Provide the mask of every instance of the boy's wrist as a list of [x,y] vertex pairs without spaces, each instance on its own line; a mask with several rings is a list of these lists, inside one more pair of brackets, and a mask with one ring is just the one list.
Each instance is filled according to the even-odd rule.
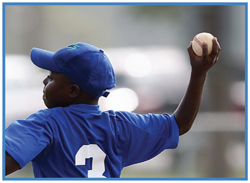
[[202,81],[206,79],[207,73],[208,72],[204,72],[192,70],[191,74],[191,78],[197,79],[201,79]]

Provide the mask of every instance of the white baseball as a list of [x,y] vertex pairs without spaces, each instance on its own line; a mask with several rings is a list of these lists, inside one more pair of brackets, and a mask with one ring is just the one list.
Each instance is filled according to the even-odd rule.
[[202,45],[203,43],[207,43],[208,49],[208,53],[209,55],[212,51],[212,48],[213,44],[212,40],[214,37],[212,34],[204,32],[197,34],[194,38],[192,44],[192,48],[196,55],[198,56],[202,56],[203,51],[202,50]]

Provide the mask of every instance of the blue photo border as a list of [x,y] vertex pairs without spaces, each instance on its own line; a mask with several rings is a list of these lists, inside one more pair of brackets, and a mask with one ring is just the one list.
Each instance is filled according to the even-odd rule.
[[214,5],[221,6],[219,5],[236,6],[245,6],[245,177],[243,178],[104,178],[106,179],[100,178],[91,178],[87,181],[102,181],[100,180],[109,181],[119,181],[124,180],[129,181],[133,180],[134,181],[146,181],[144,180],[151,181],[161,180],[170,181],[172,180],[177,181],[184,181],[182,180],[191,181],[236,181],[248,180],[248,2],[237,2],[239,3],[233,2],[228,3],[220,2],[216,3],[204,2],[193,2],[188,3],[184,2],[156,2],[158,3],[148,2],[143,3],[141,2],[81,2],[77,2],[73,3],[67,2],[8,2],[2,4],[2,118],[3,124],[2,129],[3,127],[2,136],[2,147],[3,151],[2,156],[2,173],[3,177],[2,180],[7,180],[38,181],[71,181],[79,181],[79,180],[83,181],[83,178],[5,178],[5,148],[4,144],[5,132],[5,86],[5,53],[5,10],[6,6],[16,5],[49,5],[53,6],[64,5],[184,5],[188,6],[195,5],[205,6],[210,5]]

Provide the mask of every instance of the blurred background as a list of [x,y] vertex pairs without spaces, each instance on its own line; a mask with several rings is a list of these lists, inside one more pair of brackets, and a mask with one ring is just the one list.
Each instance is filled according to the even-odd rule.
[[[205,86],[202,104],[200,110],[193,127],[188,133],[180,137],[180,142],[178,148],[173,150],[166,150],[152,160],[124,168],[121,177],[154,178],[242,178],[246,177],[245,122],[245,41],[246,29],[245,25],[246,11],[244,4],[209,4],[203,5],[183,4],[169,4],[148,5],[138,4],[113,4],[97,5],[83,4],[73,5],[41,4],[37,5],[19,4],[20,5],[10,4],[4,6],[5,44],[5,129],[12,120],[25,118],[40,109],[46,108],[42,100],[43,80],[49,73],[36,67],[30,61],[29,55],[32,47],[36,47],[54,51],[75,42],[86,42],[102,48],[109,57],[116,73],[117,86],[107,99],[102,98],[99,103],[102,110],[114,109],[131,111],[139,113],[159,113],[166,112],[171,114],[176,108],[187,88],[190,72],[189,58],[186,50],[194,36],[201,32],[208,32],[217,37],[222,49],[219,61],[209,72]],[[31,163],[24,168],[7,177],[33,177]]]

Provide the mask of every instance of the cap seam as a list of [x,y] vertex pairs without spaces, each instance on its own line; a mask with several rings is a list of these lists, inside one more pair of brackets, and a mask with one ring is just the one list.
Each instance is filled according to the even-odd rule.
[[[99,59],[96,65],[91,71],[88,81],[84,88],[86,88],[86,86],[88,86],[90,82],[90,79],[92,79],[94,75],[94,71],[95,72],[97,67],[100,65],[101,59]],[[95,52],[100,54],[100,53],[95,51]],[[97,91],[96,88],[95,91]],[[103,56],[102,54],[101,56]],[[91,88],[92,88],[92,87],[91,86]],[[102,92],[103,92],[103,91],[102,90]]]

